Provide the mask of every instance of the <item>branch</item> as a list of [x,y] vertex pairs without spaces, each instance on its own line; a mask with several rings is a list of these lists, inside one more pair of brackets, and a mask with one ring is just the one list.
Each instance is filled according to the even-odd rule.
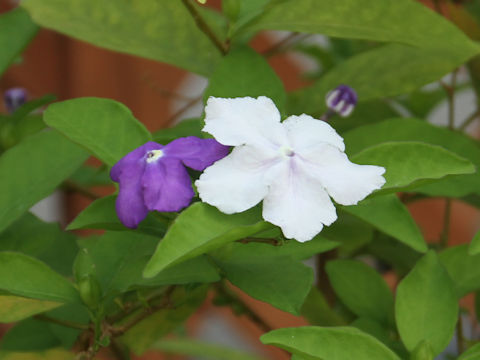
[[201,16],[195,7],[191,3],[189,0],[182,0],[183,3],[192,16],[200,30],[207,35],[207,36],[223,55],[226,55],[228,52],[228,47],[220,40],[209,26]]

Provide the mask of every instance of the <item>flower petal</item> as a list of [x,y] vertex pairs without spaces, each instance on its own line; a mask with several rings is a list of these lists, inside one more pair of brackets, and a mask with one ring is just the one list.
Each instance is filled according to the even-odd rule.
[[119,160],[112,168],[110,172],[110,176],[113,181],[118,182],[120,181],[120,177],[124,170],[134,164],[144,159],[144,157],[148,151],[161,149],[164,146],[154,142],[150,141],[132,151]]
[[162,212],[169,212],[178,211],[189,205],[194,195],[189,175],[184,166],[180,160],[163,157],[156,161],[147,164],[140,184],[143,188],[143,199],[146,206],[150,211],[155,210]]
[[214,139],[203,139],[193,136],[188,136],[190,137],[179,138],[171,142],[163,148],[166,157],[167,156],[181,160],[185,165],[193,169],[201,171],[212,164],[216,161],[226,156],[230,149],[229,147],[222,145]]
[[354,205],[374,191],[381,188],[385,182],[383,175],[385,171],[384,167],[369,165],[360,165],[350,162],[346,154],[332,146],[319,144],[319,145],[299,154],[304,160],[311,174],[319,180],[336,202],[343,205]]
[[116,200],[116,212],[121,222],[127,227],[132,228],[136,228],[141,221],[147,216],[148,211],[143,201],[142,189],[140,180],[145,166],[143,161],[125,165],[122,167],[122,171],[118,181],[119,183],[119,193]]
[[327,143],[332,145],[343,151],[345,150],[343,139],[330,125],[323,121],[317,120],[310,116],[305,114],[298,116],[290,116],[282,123],[287,132],[287,135],[294,150],[299,151],[318,144],[319,143]]
[[256,99],[250,97],[236,98],[221,98],[209,97],[205,110],[206,115],[204,131],[209,133],[215,137],[219,142],[225,145],[236,146],[246,144],[267,146],[268,147],[278,147],[286,142],[286,134],[280,123],[280,114],[272,100],[263,96],[261,96]]
[[254,206],[262,200],[267,193],[268,185],[265,181],[265,172],[278,161],[278,157],[276,153],[267,149],[245,145],[234,148],[231,154],[207,168],[205,171],[195,183],[201,199],[205,202],[216,207],[221,211],[225,213],[230,214],[244,211]]
[[268,193],[263,202],[263,215],[264,219],[280,227],[286,238],[293,238],[301,242],[309,241],[322,230],[323,226],[332,224],[337,218],[336,211],[334,206],[327,193],[320,183],[308,174],[301,161],[293,157],[290,161],[279,164],[271,174],[272,180]]

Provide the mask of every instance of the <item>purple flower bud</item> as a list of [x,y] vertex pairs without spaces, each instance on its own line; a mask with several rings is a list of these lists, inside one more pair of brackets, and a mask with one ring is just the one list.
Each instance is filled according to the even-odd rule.
[[348,86],[344,85],[340,85],[328,93],[326,97],[326,102],[327,106],[330,110],[339,114],[340,116],[345,117],[349,116],[353,111],[354,108],[357,103],[357,95],[354,89]]
[[14,112],[27,101],[27,92],[25,89],[17,87],[18,88],[12,88],[8,90],[4,93],[4,100],[5,106],[7,110],[10,114]]
[[154,142],[149,142],[134,150],[118,161],[111,169],[110,176],[112,180],[119,183],[119,194],[116,201],[116,211],[120,220],[126,227],[135,228],[147,215],[149,211],[172,212],[179,211],[189,205],[194,195],[191,180],[185,166],[201,171],[227,155],[229,151],[229,147],[220,144],[214,139],[202,139],[192,136],[177,139],[164,146]]

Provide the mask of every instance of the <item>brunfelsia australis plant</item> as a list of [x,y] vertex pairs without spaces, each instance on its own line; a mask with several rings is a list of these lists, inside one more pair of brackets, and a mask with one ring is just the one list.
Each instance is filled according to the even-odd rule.
[[[181,110],[203,99],[205,113],[171,128],[151,133],[121,104],[109,99],[79,98],[55,103],[52,95],[30,100],[24,88],[6,90],[0,124],[0,322],[15,323],[0,342],[0,354],[8,360],[21,356],[42,359],[94,358],[103,347],[122,360],[152,350],[220,359],[261,357],[179,336],[177,331],[204,301],[208,292],[214,293],[214,305],[231,307],[236,314],[248,317],[264,332],[260,341],[283,349],[295,359],[339,360],[432,359],[438,356],[451,356],[461,360],[480,358],[478,332],[465,332],[467,322],[476,330],[475,309],[459,313],[459,299],[480,291],[480,236],[474,236],[470,244],[449,246],[452,201],[462,201],[478,208],[480,151],[477,140],[466,132],[479,117],[478,108],[463,120],[455,110],[457,91],[471,89],[477,98],[479,45],[474,40],[479,30],[480,8],[473,2],[434,2],[433,11],[417,1],[223,0],[221,12],[190,0],[97,1],[93,0],[24,0],[20,7],[0,15],[0,74],[13,64],[41,26],[105,48],[165,62],[208,78],[208,87]],[[56,189],[81,193],[94,201],[65,228],[41,221],[28,209]],[[293,51],[309,57],[319,66],[307,75],[312,84],[300,90],[286,93],[281,81],[267,61],[269,57]],[[441,237],[428,244],[406,208],[409,203],[435,197],[445,200]],[[273,329],[238,296],[239,291],[308,320],[309,326]],[[262,54],[247,45],[262,30],[283,30],[291,33]],[[442,102],[448,106],[446,128],[428,122],[432,109]],[[116,185],[116,194],[100,198],[88,188],[101,184]],[[103,235],[79,236],[76,229],[103,229]],[[95,170],[83,164],[92,155],[104,164]],[[383,276],[386,272],[399,286],[388,286]],[[316,263],[315,270],[302,261],[314,257]]]

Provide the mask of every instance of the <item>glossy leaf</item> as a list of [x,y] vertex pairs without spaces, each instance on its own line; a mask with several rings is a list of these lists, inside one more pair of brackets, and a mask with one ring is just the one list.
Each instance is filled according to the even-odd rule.
[[429,251],[416,265],[412,270],[401,282],[397,288],[397,294],[395,306],[395,311],[397,326],[402,340],[408,350],[412,351],[423,341],[428,341],[436,355],[443,351],[452,338],[457,320],[459,307],[454,285],[447,272],[440,262],[435,252]]
[[477,343],[469,348],[461,354],[462,355],[458,357],[457,360],[480,360],[480,344]]
[[[478,169],[480,166],[480,147],[474,140],[463,134],[456,132],[430,124],[422,120],[405,118],[397,118],[388,120],[375,124],[358,127],[344,135],[347,152],[351,155],[356,154],[362,150],[380,143],[392,141],[419,141],[440,146],[458,155],[471,161]],[[434,183],[422,186],[415,190],[432,195],[453,196],[462,196],[480,191],[480,173],[476,172],[475,174],[468,175],[450,176],[444,179],[438,180]]]
[[28,0],[21,3],[29,11],[32,17],[38,24],[101,47],[168,63],[204,75],[209,74],[222,55],[219,51],[196,25],[194,20],[181,1],[161,0],[145,0],[133,3],[125,0],[72,0]]
[[122,104],[112,100],[99,98],[79,98],[56,103],[48,107],[44,114],[44,121],[50,126],[56,129],[74,142],[84,147],[92,154],[110,166],[114,165],[121,158],[128,153],[151,139],[151,135],[146,129],[133,115],[129,109]]
[[[68,230],[85,229],[100,229],[122,231],[131,231],[131,229],[127,228],[120,222],[115,209],[116,196],[112,195],[94,201],[75,218],[67,227]],[[145,220],[141,222],[136,230],[143,233],[154,236],[163,236],[167,227],[167,223],[159,218],[154,214],[150,213]]]
[[154,141],[162,144],[166,144],[180,137],[195,136],[201,138],[203,137],[202,128],[202,121],[198,118],[189,119],[183,120],[174,126],[169,128],[161,129],[157,131],[152,134]]
[[[312,33],[319,33],[335,37],[340,37],[401,43],[425,48],[448,49],[455,46],[455,53],[473,55],[478,48],[475,44],[456,27],[445,19],[419,3],[408,1],[382,0],[376,0],[369,2],[368,6],[352,0],[338,0],[334,2],[311,0],[286,0],[275,2],[262,17],[251,26],[256,29],[283,30]],[[408,18],[408,23],[404,21]]]
[[4,229],[19,217],[38,201],[49,195],[53,190],[87,159],[88,153],[53,130],[32,135],[14,147],[3,153],[0,159],[0,173],[9,175],[0,177],[0,231]]
[[48,300],[62,302],[79,302],[78,293],[70,282],[55,272],[42,262],[28,256],[19,253],[9,252],[0,252],[0,289],[11,293],[12,294],[42,300]]
[[2,29],[0,33],[0,47],[2,50],[0,53],[0,76],[7,68],[16,58],[28,44],[36,34],[38,27],[34,24],[25,10],[21,9],[15,9],[0,15],[0,29]]
[[480,289],[480,270],[478,265],[480,260],[480,254],[474,255],[469,254],[468,244],[451,247],[446,249],[439,254],[439,259],[448,272],[455,285],[457,296],[460,298],[473,291]]
[[303,304],[301,310],[301,315],[307,320],[309,324],[313,325],[324,326],[335,326],[346,325],[346,322],[339,313],[334,310],[330,308],[330,306],[322,293],[318,289],[316,286],[312,286],[312,287]]
[[10,323],[19,321],[36,314],[42,313],[63,305],[63,303],[41,300],[32,299],[9,295],[0,295],[0,323]]
[[451,152],[439,146],[418,142],[386,142],[367,148],[351,157],[352,161],[359,164],[379,165],[385,167],[386,171],[384,175],[386,183],[380,191],[385,191],[391,189],[399,190],[406,188],[410,189],[422,184],[422,181],[430,179],[439,179],[448,175],[467,174],[475,172],[475,167],[470,161]]
[[464,63],[471,55],[459,56],[447,50],[440,50],[420,49],[399,44],[388,44],[353,56],[332,69],[311,86],[293,93],[292,99],[289,103],[289,111],[294,113],[303,112],[320,116],[325,110],[325,95],[332,89],[341,84],[348,84],[355,89],[361,102],[408,93],[430,83],[435,81]]
[[254,298],[268,303],[282,310],[299,315],[301,307],[310,290],[313,280],[313,273],[311,269],[299,261],[287,256],[275,256],[272,251],[275,247],[271,245],[255,243],[245,244],[235,243],[222,250],[215,252],[213,256],[215,262],[228,280]]
[[393,326],[394,322],[394,304],[393,295],[382,277],[373,269],[362,262],[351,260],[335,260],[327,263],[326,270],[331,283],[336,293],[344,304],[359,317],[365,317],[376,321],[385,326]]
[[425,241],[418,227],[405,206],[395,195],[384,195],[362,201],[359,205],[353,206],[342,207],[343,211],[347,212],[369,223],[381,231],[395,238],[410,247],[420,252],[425,252],[427,248]]
[[181,213],[174,221],[163,239],[159,244],[144,271],[144,276],[148,278],[154,276],[167,267],[180,262],[208,252],[230,242],[250,236],[273,227],[274,226],[263,221],[258,207],[239,214],[227,215],[220,212],[215,208],[204,203],[195,203]]
[[322,327],[306,326],[307,327],[287,328],[275,330],[263,335],[260,339],[264,344],[277,346],[286,350],[296,355],[325,360],[342,360],[346,359],[367,360],[399,360],[399,357],[384,345],[373,337],[354,328],[350,327],[336,327],[326,328]]
[[210,96],[229,98],[249,96],[255,98],[259,96],[266,96],[272,99],[280,110],[283,110],[285,103],[285,93],[282,82],[264,58],[252,49],[248,47],[243,47],[234,50],[224,57],[210,78],[208,87],[205,91],[204,96],[205,101]]

